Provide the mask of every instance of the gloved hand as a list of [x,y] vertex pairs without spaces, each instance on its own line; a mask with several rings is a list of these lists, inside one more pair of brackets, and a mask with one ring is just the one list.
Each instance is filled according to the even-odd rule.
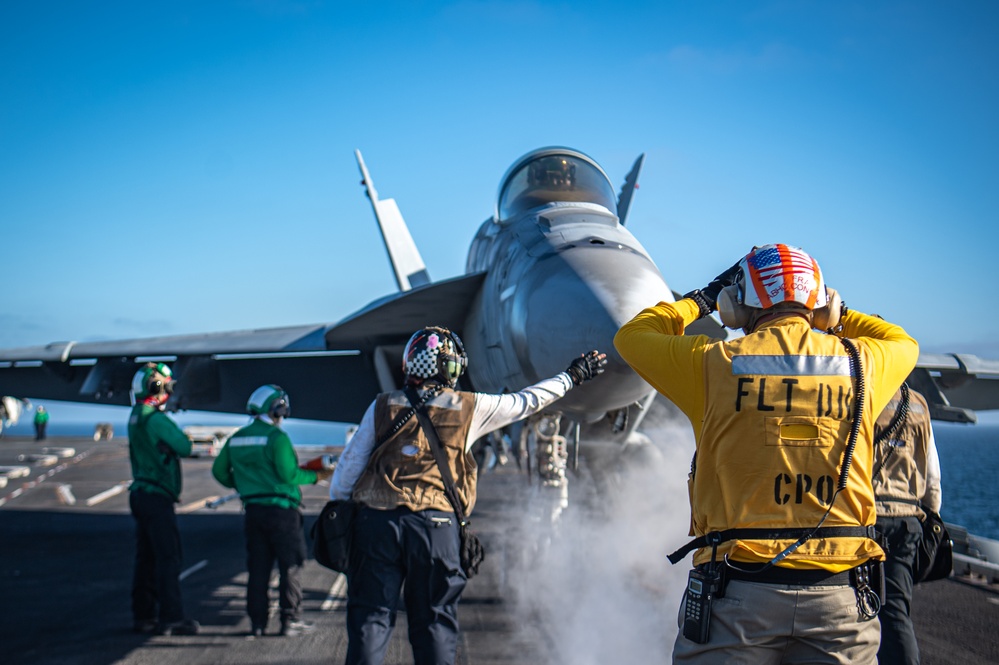
[[607,358],[605,353],[601,353],[596,350],[593,350],[574,359],[566,371],[570,376],[574,385],[579,385],[585,382],[604,372],[604,368],[607,362]]
[[324,469],[316,471],[317,479],[316,483],[329,479],[333,475],[334,469]]
[[692,299],[698,304],[701,317],[707,316],[717,309],[717,297],[723,288],[736,284],[741,273],[740,262],[738,262],[717,276],[702,289],[695,290],[688,293],[682,297]]

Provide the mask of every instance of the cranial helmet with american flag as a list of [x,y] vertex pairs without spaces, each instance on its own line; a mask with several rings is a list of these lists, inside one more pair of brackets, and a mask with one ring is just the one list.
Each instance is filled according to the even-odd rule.
[[756,247],[740,261],[742,276],[739,285],[742,294],[742,304],[756,309],[767,309],[783,302],[797,303],[811,310],[822,308],[827,304],[827,292],[821,271],[817,262],[801,249],[783,244],[770,244]]

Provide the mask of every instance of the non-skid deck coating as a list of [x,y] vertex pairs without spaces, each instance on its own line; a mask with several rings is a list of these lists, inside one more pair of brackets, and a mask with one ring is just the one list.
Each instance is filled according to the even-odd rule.
[[[343,578],[309,560],[303,572],[304,618],[316,624],[314,633],[296,638],[245,638],[249,624],[244,612],[246,573],[240,503],[234,500],[212,511],[201,506],[205,500],[228,494],[210,476],[211,459],[184,459],[184,490],[178,518],[184,546],[183,596],[188,615],[203,624],[201,634],[187,638],[133,635],[128,605],[135,536],[126,492],[115,489],[130,480],[125,439],[97,443],[85,438],[64,438],[39,443],[26,439],[0,439],[0,465],[27,465],[31,472],[0,489],[0,662],[8,664],[199,664],[343,663],[346,646]],[[656,575],[669,567],[664,556],[637,562],[621,557],[621,571],[573,570],[588,557],[560,555],[523,529],[533,492],[525,479],[512,465],[481,476],[474,522],[489,552],[482,573],[469,583],[460,605],[461,638],[457,662],[478,665],[520,664],[580,665],[609,663],[621,642],[619,663],[647,662],[668,663],[684,566]],[[948,579],[916,587],[913,610],[924,663],[999,663],[999,596],[992,589]],[[400,612],[385,665],[411,664],[404,612]],[[47,467],[17,456],[38,454],[42,447],[73,447],[75,454]],[[305,487],[307,529],[325,502],[325,486]],[[566,514],[591,509],[575,497]],[[640,655],[629,654],[627,643],[642,641]],[[621,602],[641,610],[633,620]],[[609,544],[593,542],[594,553]],[[554,528],[553,541],[563,537]]]

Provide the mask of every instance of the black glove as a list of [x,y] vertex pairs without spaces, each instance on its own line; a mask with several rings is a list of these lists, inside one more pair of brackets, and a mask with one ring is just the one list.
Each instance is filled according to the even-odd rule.
[[593,350],[574,359],[566,371],[570,376],[574,385],[579,385],[585,382],[604,372],[604,367],[607,362],[606,354],[601,353],[596,350]]
[[691,291],[682,297],[692,299],[698,304],[701,318],[716,310],[718,296],[723,288],[737,283],[741,270],[739,261],[731,267],[717,276],[706,286],[702,289]]

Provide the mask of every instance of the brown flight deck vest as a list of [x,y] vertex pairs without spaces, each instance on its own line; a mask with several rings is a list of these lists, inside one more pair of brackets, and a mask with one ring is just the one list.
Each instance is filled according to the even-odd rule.
[[[445,494],[441,475],[427,438],[414,414],[396,433],[375,449],[353,492],[353,499],[371,508],[387,510],[402,506],[415,511],[431,509],[454,512]],[[474,415],[474,394],[446,389],[426,404],[427,411],[441,439],[458,495],[467,515],[473,511],[476,497],[477,467],[472,455],[464,450]],[[412,407],[402,390],[379,395],[376,399],[374,415],[376,441],[382,441],[400,416]]]
[[[927,490],[926,475],[929,442],[932,434],[928,405],[924,397],[910,388],[910,400],[908,413],[904,426],[890,439],[880,444],[875,454],[876,467],[883,461],[890,448],[894,450],[874,480],[877,515],[889,517],[914,516],[924,517],[924,513],[915,503],[925,495]],[[878,418],[875,428],[876,435],[887,428],[900,403],[901,394],[899,390]]]

